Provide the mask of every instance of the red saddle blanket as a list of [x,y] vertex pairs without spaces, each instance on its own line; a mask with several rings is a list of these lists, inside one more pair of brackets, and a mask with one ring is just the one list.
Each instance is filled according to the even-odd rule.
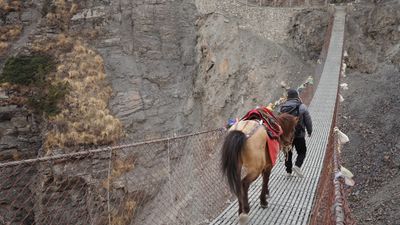
[[273,114],[268,108],[264,107],[260,107],[249,111],[241,120],[262,120],[267,132],[267,140],[266,140],[268,147],[269,153],[272,163],[273,167],[275,165],[277,157],[278,157],[279,150],[280,148],[278,139],[281,134],[283,133],[282,129],[279,125],[276,118]]
[[276,139],[272,139],[268,137],[267,138],[267,142],[269,153],[271,159],[272,165],[273,167],[276,163],[276,161],[278,157],[280,148],[279,141]]

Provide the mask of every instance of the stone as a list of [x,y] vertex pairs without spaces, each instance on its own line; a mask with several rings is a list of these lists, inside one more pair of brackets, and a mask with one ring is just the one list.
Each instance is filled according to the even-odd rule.
[[0,90],[0,100],[3,99],[8,99],[9,97],[6,93],[6,91],[4,90]]
[[9,121],[11,120],[12,116],[12,112],[0,112],[0,122]]
[[25,127],[29,126],[29,122],[27,121],[27,117],[25,116],[15,116],[10,119],[12,120],[10,120],[13,125],[17,128],[27,128]]
[[119,104],[114,106],[117,107],[113,110],[115,111],[117,116],[123,118],[123,117],[127,117],[133,113],[143,108],[143,103],[140,95],[138,91],[133,90],[122,93],[118,93],[116,97],[116,100]]
[[33,12],[31,11],[24,11],[23,13],[22,11],[21,17],[21,21],[24,23],[31,23],[34,18]]
[[314,10],[304,9],[293,18],[289,26],[292,28],[289,31],[290,38],[292,42],[292,46],[310,59],[317,59],[322,49],[324,42],[330,16],[329,12],[325,10]]
[[0,161],[10,161],[15,160],[18,153],[19,152],[17,148],[12,148],[8,149],[0,149]]
[[14,24],[12,25],[17,24],[18,24],[20,20],[19,19],[19,13],[17,12],[9,12],[6,16],[6,24],[11,24],[9,25]]
[[80,12],[76,13],[71,19],[73,21],[85,19],[92,19],[99,18],[103,18],[106,16],[106,12],[105,7],[95,7],[93,8],[85,9]]
[[0,143],[0,149],[4,149],[17,148],[19,144],[18,140],[14,137],[10,136],[3,136],[2,138],[1,136]]

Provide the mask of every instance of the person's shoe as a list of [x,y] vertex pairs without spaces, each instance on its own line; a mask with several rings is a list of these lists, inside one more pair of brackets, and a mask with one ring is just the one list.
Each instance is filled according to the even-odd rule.
[[300,168],[296,166],[295,166],[292,168],[294,172],[295,172],[298,177],[303,178],[304,176]]
[[289,178],[292,177],[292,173],[290,173],[286,172],[285,177]]

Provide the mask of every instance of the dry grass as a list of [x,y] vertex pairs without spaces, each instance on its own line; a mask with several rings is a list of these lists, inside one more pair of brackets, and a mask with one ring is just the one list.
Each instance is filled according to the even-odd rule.
[[45,143],[45,148],[51,153],[51,149],[81,145],[105,145],[110,144],[120,139],[123,135],[122,123],[112,115],[108,109],[108,102],[112,94],[112,90],[105,80],[105,74],[103,61],[102,57],[82,43],[81,41],[75,41],[61,34],[58,40],[52,43],[48,43],[43,47],[37,47],[43,50],[52,50],[65,46],[72,45],[70,52],[58,55],[59,62],[54,78],[54,82],[65,82],[70,88],[69,92],[66,97],[61,113],[49,119],[52,128],[47,132]]
[[[101,145],[109,145],[119,140],[123,135],[123,130],[122,125],[118,119],[112,116],[108,108],[108,102],[112,94],[112,90],[105,80],[105,73],[103,60],[101,56],[91,49],[76,37],[71,37],[66,34],[61,34],[57,39],[52,41],[46,40],[35,42],[32,47],[33,51],[44,52],[49,53],[57,57],[59,63],[53,79],[54,83],[60,82],[65,83],[69,86],[69,92],[66,96],[62,111],[57,115],[49,118],[50,127],[46,135],[43,147],[47,150],[47,154],[51,154],[53,149],[67,147]],[[79,7],[76,2],[61,0],[49,1],[51,11],[46,12],[47,23],[51,26],[55,25],[66,32],[69,30],[69,25],[70,19],[77,11]]]
[[0,0],[0,9],[5,11],[6,12],[16,11],[20,11],[22,7],[22,2],[19,0],[13,0],[9,1],[5,0]]
[[41,40],[37,40],[33,43],[32,44],[32,51],[35,52],[47,53],[53,55],[57,57],[62,61],[65,56],[65,53],[70,52],[71,52],[75,42],[73,38],[64,34],[61,34],[54,40],[45,39]]
[[112,215],[111,225],[121,225],[130,224],[133,218],[137,207],[137,203],[135,200],[131,199],[127,199],[121,204],[121,208],[117,211],[119,212],[113,212]]
[[[122,201],[118,207],[113,210],[111,218],[112,218],[111,223],[113,225],[119,225],[130,224],[134,218],[135,212],[138,206],[137,201],[138,196],[136,196],[141,194],[139,193],[132,193],[129,195]],[[112,184],[114,180],[120,177],[124,174],[130,171],[134,168],[135,158],[133,157],[129,157],[124,159],[117,159],[112,162],[113,168],[109,179],[104,180],[103,185],[104,188],[108,189],[108,184]]]
[[22,160],[20,159],[22,158],[20,153],[18,151],[14,151],[12,154],[12,157],[14,161]]
[[[22,26],[20,25],[6,25],[0,27],[0,56],[4,55],[7,51],[10,45],[9,41],[15,40],[20,35],[22,30]],[[13,0],[9,1],[5,0],[0,0],[0,10],[4,12],[6,16],[9,12],[18,12],[21,10],[22,6],[22,2],[19,0]]]
[[68,30],[71,17],[78,11],[79,7],[80,6],[76,3],[64,0],[56,0],[53,2],[51,2],[52,6],[52,11],[46,13],[45,17],[46,17],[47,24],[51,26],[57,26],[61,28],[63,30]]
[[0,55],[2,55],[6,52],[10,45],[9,42],[10,42],[18,38],[22,31],[22,26],[20,25],[8,25],[0,27]]
[[0,41],[0,55],[1,55],[5,53],[9,46],[10,45],[6,42]]
[[74,31],[75,35],[79,35],[85,37],[87,38],[85,39],[92,40],[98,37],[99,33],[99,31],[93,28],[86,28],[78,31]]
[[124,174],[134,169],[134,166],[135,160],[133,157],[129,157],[123,160],[119,159],[113,160],[112,164],[113,168],[111,172],[110,177],[104,180],[103,179],[102,186],[103,188],[108,189],[109,185],[113,185],[112,184],[115,180],[119,178]]
[[21,34],[22,30],[22,26],[20,25],[8,25],[0,27],[0,41],[9,41],[14,40]]
[[118,159],[113,162],[113,169],[111,175],[113,177],[120,177],[121,175],[130,171],[134,168],[134,158],[129,158],[124,160]]
[[0,101],[0,106],[16,105],[20,106],[25,105],[27,104],[27,100],[26,96],[28,96],[31,91],[28,87],[9,83],[5,82],[0,84],[0,90],[3,91],[9,91],[13,93],[9,95],[7,99],[1,99]]

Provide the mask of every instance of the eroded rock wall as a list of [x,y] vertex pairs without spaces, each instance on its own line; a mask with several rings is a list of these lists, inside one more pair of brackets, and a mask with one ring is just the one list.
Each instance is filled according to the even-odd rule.
[[400,15],[398,11],[398,3],[394,2],[392,3],[388,2],[388,4],[375,5],[369,4],[359,4],[352,7],[349,10],[346,38],[346,45],[349,56],[347,63],[349,68],[353,68],[363,73],[374,73],[382,62],[387,62],[392,63],[399,68],[400,63],[399,59],[400,51],[400,30],[399,26],[400,22]]
[[219,14],[213,14],[201,21],[200,35],[198,45],[201,50],[199,61],[200,66],[196,80],[194,92],[195,102],[199,102],[202,106],[201,116],[203,125],[211,128],[216,125],[208,122],[211,118],[222,126],[227,118],[243,116],[249,109],[266,104],[275,100],[284,93],[280,85],[280,81],[286,81],[290,86],[294,87],[301,83],[308,76],[313,74],[312,66],[303,61],[290,49],[286,46],[261,37],[240,25],[239,21]]
[[94,43],[95,47],[102,55],[105,60],[107,75],[114,92],[114,96],[110,103],[111,109],[124,125],[129,137],[138,139],[149,138],[154,138],[161,135],[171,135],[175,132],[182,132],[192,130],[192,126],[184,125],[193,119],[190,112],[184,111],[184,106],[193,86],[192,78],[196,72],[196,31],[195,22],[198,15],[194,1],[89,1],[80,12],[72,18],[75,29],[79,29],[83,26],[89,27],[93,26],[100,32]]

